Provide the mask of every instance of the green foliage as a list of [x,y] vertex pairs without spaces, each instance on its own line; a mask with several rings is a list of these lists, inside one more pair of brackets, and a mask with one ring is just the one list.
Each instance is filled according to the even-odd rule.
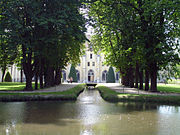
[[176,76],[179,80],[180,78],[180,65],[177,65],[177,69]]
[[107,81],[105,82],[110,83],[115,83],[115,76],[114,71],[112,67],[110,67],[108,72],[107,75]]
[[[51,0],[51,1],[28,0],[24,1],[14,0],[2,0],[0,3],[0,11],[2,14],[0,17],[0,32],[3,34],[0,34],[7,38],[8,44],[7,50],[10,51],[14,50],[18,57],[15,62],[22,68],[22,66],[26,77],[26,81],[29,82],[37,71],[42,71],[41,69],[48,72],[48,67],[49,68],[53,68],[56,71],[65,67],[69,63],[75,63],[75,64],[79,62],[79,56],[83,53],[84,43],[86,39],[85,34],[86,30],[85,25],[85,17],[81,14],[79,9],[82,5],[81,1],[72,0],[70,1]],[[28,85],[26,89],[30,90],[33,88]],[[38,66],[42,62],[43,67]],[[47,78],[55,78],[53,77],[44,77]],[[51,80],[47,80],[44,82],[48,82]],[[48,73],[46,73],[46,75],[51,75]],[[12,44],[9,46],[10,42]]]
[[12,82],[12,78],[9,72],[7,72],[4,80],[6,82]]
[[70,80],[71,76],[73,78],[73,82],[77,82],[77,78],[76,71],[75,67],[72,65],[71,64],[70,72],[68,76]]
[[95,34],[92,39],[92,42],[97,53],[99,50],[105,54],[106,63],[119,69],[122,73],[126,73],[129,68],[135,68],[137,62],[140,70],[147,70],[151,74],[152,84],[152,89],[157,89],[156,87],[157,71],[165,69],[170,71],[169,73],[175,72],[175,68],[176,64],[180,62],[179,55],[179,44],[177,40],[180,36],[179,17],[180,6],[177,6],[179,2],[178,0],[171,1],[167,0],[160,1],[152,0],[129,0],[131,1],[123,0],[119,1],[101,0],[97,0],[97,1],[89,5],[90,9],[89,14],[90,19],[91,17],[92,25],[95,30]]
[[2,72],[2,80],[4,80],[4,76],[7,69],[9,65],[12,65],[15,61],[17,57],[17,48],[12,47],[12,44],[9,37],[7,37],[7,32],[5,32],[5,29],[0,28],[0,33],[3,33],[0,36],[0,68]]

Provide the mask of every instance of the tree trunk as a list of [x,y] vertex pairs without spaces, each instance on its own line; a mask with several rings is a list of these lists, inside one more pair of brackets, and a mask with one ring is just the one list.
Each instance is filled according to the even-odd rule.
[[122,76],[121,77],[121,84],[124,85],[125,85],[125,76],[124,72],[121,71],[121,68],[120,71],[120,72]]
[[145,91],[148,91],[149,89],[149,72],[147,68],[145,71]]
[[39,75],[35,74],[35,90],[38,90],[38,76]]
[[129,71],[128,75],[129,79],[129,85],[132,89],[134,86],[134,71],[132,67],[133,66],[130,67],[128,73]]
[[40,83],[40,87],[41,89],[44,88],[43,80],[43,76],[44,72],[42,71],[44,71],[44,67],[42,59],[40,61],[40,71],[39,75]]
[[40,77],[39,75],[40,83],[40,89],[43,89],[44,88],[43,81],[43,75],[40,71]]
[[124,77],[124,84],[125,86],[129,86],[129,80],[128,73],[126,73]]
[[31,75],[26,75],[26,86],[24,90],[30,91],[33,90],[32,85],[32,79]]
[[21,66],[20,78],[20,82],[23,83],[23,70]]
[[143,70],[139,72],[139,76],[140,84],[139,89],[142,90],[143,90]]
[[55,84],[57,85],[61,84],[61,69],[59,68],[56,69],[55,80]]
[[54,86],[55,82],[54,73],[54,69],[53,68],[48,66],[46,70],[44,76],[45,74],[45,79],[44,77],[45,81],[45,87],[49,87]]
[[32,81],[33,73],[31,69],[31,65],[29,66],[28,64],[24,63],[23,66],[24,72],[26,79],[26,86],[24,90],[28,90],[29,91],[33,90],[32,85]]
[[154,62],[151,66],[151,86],[150,90],[153,92],[157,92],[157,64]]
[[38,88],[38,84],[39,72],[39,59],[37,58],[35,58],[35,90],[39,89]]
[[135,79],[135,88],[138,88],[139,76],[139,66],[137,62],[136,61],[136,66]]
[[55,84],[55,72],[54,68],[51,68],[51,75],[50,73],[51,77],[50,75],[51,81],[50,79],[51,83],[51,86],[54,86]]
[[4,78],[6,70],[6,68],[3,68],[2,71],[2,82],[4,82]]
[[27,48],[23,45],[22,44],[23,59],[24,59],[22,64],[23,66],[24,73],[26,78],[26,86],[24,90],[29,90],[27,91],[33,90],[32,85],[32,78],[34,75],[34,73],[32,69],[33,65],[31,64],[32,62],[32,51],[30,51],[27,55],[26,50]]
[[124,76],[122,74],[121,80],[121,84],[124,85]]

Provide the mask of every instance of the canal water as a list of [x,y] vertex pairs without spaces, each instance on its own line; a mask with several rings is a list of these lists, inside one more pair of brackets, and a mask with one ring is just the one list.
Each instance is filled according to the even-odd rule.
[[78,98],[77,102],[60,102],[56,101],[50,102],[18,102],[0,103],[0,135],[180,135],[180,107],[160,105],[150,104],[121,103],[109,103],[103,100],[100,96],[98,91],[94,90],[85,90]]

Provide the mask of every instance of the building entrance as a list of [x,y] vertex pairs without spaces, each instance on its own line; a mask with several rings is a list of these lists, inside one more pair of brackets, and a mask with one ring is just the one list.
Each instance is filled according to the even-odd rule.
[[94,82],[94,71],[93,70],[89,70],[88,73],[88,82]]

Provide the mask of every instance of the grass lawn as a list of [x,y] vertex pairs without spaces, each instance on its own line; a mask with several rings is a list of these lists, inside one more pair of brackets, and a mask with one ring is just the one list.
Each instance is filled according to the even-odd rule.
[[99,91],[103,99],[110,102],[135,102],[150,103],[165,104],[180,105],[180,96],[172,96],[166,95],[168,96],[158,95],[151,95],[135,94],[124,94],[124,93],[122,94],[114,91],[109,88],[108,88],[104,86],[98,86],[97,88]]
[[180,93],[180,84],[158,84],[157,88],[158,86],[158,91],[165,92],[171,92],[176,93]]
[[84,90],[85,86],[85,84],[80,84],[78,85],[73,88],[69,89],[65,91],[59,92],[40,92],[36,91],[25,93],[21,93],[17,92],[13,93],[9,92],[5,93],[0,93],[0,101],[33,101],[50,100],[76,100],[79,94]]
[[168,80],[168,84],[179,84],[180,86],[180,79],[171,79],[173,80]]
[[[3,90],[23,90],[25,87],[25,83],[15,82],[1,82],[0,85],[0,91]],[[32,83],[33,88],[36,86],[34,85],[36,84]]]
[[[158,91],[162,92],[171,93],[180,93],[180,84],[170,84],[158,83],[157,86]],[[145,88],[145,83],[143,86],[144,90]]]

